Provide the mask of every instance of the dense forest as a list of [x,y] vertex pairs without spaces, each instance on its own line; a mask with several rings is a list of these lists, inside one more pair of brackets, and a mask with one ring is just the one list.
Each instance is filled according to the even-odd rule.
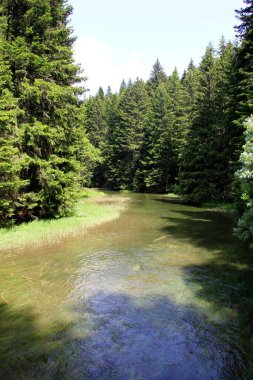
[[218,48],[208,45],[198,66],[191,60],[181,77],[176,69],[168,76],[157,58],[148,80],[122,81],[119,92],[114,94],[109,87],[106,93],[100,88],[97,94],[83,99],[82,95],[86,90],[79,85],[83,80],[80,67],[75,64],[73,57],[73,44],[75,40],[68,20],[73,9],[63,0],[1,0],[0,5],[0,93],[0,225],[5,226],[39,218],[56,218],[70,213],[81,185],[105,187],[117,190],[127,189],[140,192],[166,193],[172,192],[180,195],[193,204],[201,204],[207,201],[235,203],[240,217],[235,233],[246,242],[253,241],[253,117],[253,16],[253,0],[244,0],[245,7],[237,11],[238,24],[236,28],[237,42],[233,43],[221,38]]

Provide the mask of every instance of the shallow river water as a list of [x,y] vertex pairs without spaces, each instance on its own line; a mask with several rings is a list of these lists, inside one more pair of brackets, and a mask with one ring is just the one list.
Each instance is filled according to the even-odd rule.
[[[210,210],[171,203],[163,196],[134,194],[130,196],[129,208],[116,220],[92,229],[88,234],[57,247],[28,252],[17,259],[14,252],[5,257],[5,274],[6,292],[2,295],[10,304],[2,306],[7,317],[22,325],[14,326],[17,331],[30,324],[26,352],[17,371],[18,364],[10,365],[9,378],[32,379],[142,380],[226,380],[241,379],[245,364],[245,360],[239,340],[240,330],[240,289],[235,280],[248,274],[248,266],[237,259],[239,247],[232,237],[232,223],[226,216]],[[6,309],[17,296],[8,279],[11,271],[14,277],[19,273],[19,284],[23,289],[18,310]],[[21,356],[24,349],[22,345],[18,349]],[[57,322],[61,327],[57,331]]]

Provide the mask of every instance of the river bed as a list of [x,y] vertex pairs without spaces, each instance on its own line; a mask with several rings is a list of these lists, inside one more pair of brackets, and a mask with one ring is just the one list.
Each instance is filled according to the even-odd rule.
[[[154,380],[226,380],[241,379],[248,362],[242,347],[242,302],[248,303],[246,286],[241,288],[241,283],[253,275],[244,251],[232,236],[232,222],[227,216],[211,210],[172,203],[162,196],[147,194],[132,194],[129,207],[118,219],[94,228],[87,234],[58,245],[24,252],[11,252],[1,257],[1,273],[4,285],[0,307],[2,328],[2,358],[7,364],[2,367],[3,378],[18,379]],[[7,339],[8,328],[11,332],[12,338]]]

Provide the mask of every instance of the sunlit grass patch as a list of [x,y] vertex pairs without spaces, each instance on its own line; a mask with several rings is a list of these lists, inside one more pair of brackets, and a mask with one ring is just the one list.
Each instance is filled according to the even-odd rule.
[[30,245],[41,245],[60,242],[62,240],[71,236],[76,236],[86,232],[88,228],[116,218],[119,216],[121,210],[126,207],[127,200],[123,197],[109,196],[100,191],[89,189],[85,189],[80,196],[82,196],[76,206],[72,216],[54,220],[37,220],[14,227],[10,229],[4,228],[0,229],[0,250],[23,248]]

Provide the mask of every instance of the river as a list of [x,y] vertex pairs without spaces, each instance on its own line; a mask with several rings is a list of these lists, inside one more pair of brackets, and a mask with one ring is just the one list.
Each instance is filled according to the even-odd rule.
[[162,196],[155,195],[132,194],[128,208],[118,219],[95,228],[86,235],[68,241],[60,245],[23,252],[10,252],[1,259],[1,274],[5,287],[2,297],[6,302],[0,303],[1,309],[2,334],[6,337],[9,328],[12,337],[5,341],[5,349],[1,354],[9,368],[3,367],[2,378],[9,379],[158,380],[226,380],[241,379],[247,362],[243,349],[242,326],[245,316],[242,312],[242,302],[247,303],[247,289],[239,284],[253,276],[245,252],[232,236],[232,222],[226,215],[211,210],[172,203]]

